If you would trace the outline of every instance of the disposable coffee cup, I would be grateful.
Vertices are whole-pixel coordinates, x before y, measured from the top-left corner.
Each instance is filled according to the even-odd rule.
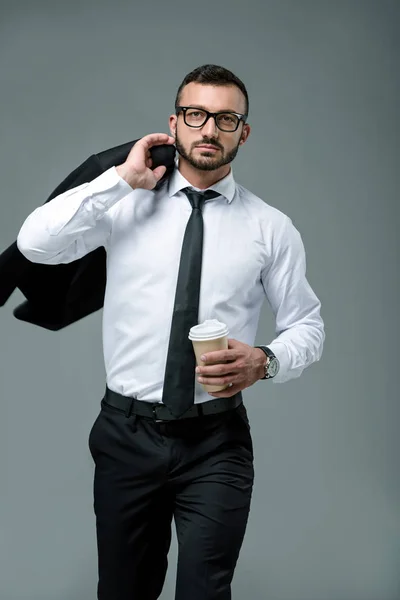
[[[229,331],[227,325],[215,319],[209,319],[198,325],[191,327],[189,334],[189,338],[192,342],[196,358],[197,366],[203,366],[206,364],[200,358],[204,353],[222,350],[228,348],[228,337]],[[216,385],[202,384],[203,389],[208,392],[214,392],[221,391],[227,388],[229,384],[221,386]]]

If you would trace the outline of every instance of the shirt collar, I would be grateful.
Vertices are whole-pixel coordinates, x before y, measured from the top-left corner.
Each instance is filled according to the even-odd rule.
[[[171,197],[186,187],[191,187],[198,191],[204,191],[191,185],[181,173],[178,168],[179,164],[179,156],[175,160],[175,168],[168,180],[168,195]],[[231,166],[229,174],[221,180],[208,188],[207,189],[216,191],[224,197],[228,203],[231,203],[235,194],[235,182]]]

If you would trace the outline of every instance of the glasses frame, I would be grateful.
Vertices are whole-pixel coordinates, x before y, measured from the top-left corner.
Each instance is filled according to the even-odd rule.
[[[211,112],[199,107],[193,106],[177,106],[176,109],[176,115],[179,116],[180,112],[183,112],[184,121],[187,126],[193,128],[200,128],[204,126],[212,116],[213,117],[216,125],[220,130],[226,133],[232,133],[237,131],[241,121],[245,124],[248,114],[242,114],[230,111],[225,111]],[[235,115],[239,119],[237,125],[235,129],[231,130],[222,129],[219,125],[216,117],[221,114]],[[186,111],[190,109],[196,109],[202,112],[206,113],[206,118],[204,122],[200,125],[191,125],[187,123],[186,118]]]

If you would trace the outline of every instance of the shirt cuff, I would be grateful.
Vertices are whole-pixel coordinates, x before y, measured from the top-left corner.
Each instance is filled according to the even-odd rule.
[[[115,166],[112,166],[89,183],[90,194],[98,194],[113,189],[113,202],[122,198],[133,191],[133,189],[118,173]]]

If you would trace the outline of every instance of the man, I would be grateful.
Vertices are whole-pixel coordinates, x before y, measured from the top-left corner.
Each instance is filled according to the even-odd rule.
[[[107,252],[107,280],[103,316],[103,338],[107,385],[100,412],[89,435],[89,446],[95,463],[94,494],[98,548],[99,600],[155,600],[161,594],[166,574],[172,521],[174,517],[179,545],[175,600],[230,600],[231,583],[246,529],[254,480],[252,438],[241,392],[261,379],[283,382],[299,376],[307,366],[320,359],[325,333],[318,300],[305,277],[305,251],[299,234],[288,217],[234,181],[231,163],[249,135],[247,90],[232,72],[216,65],[204,65],[186,76],[178,90],[175,113],[169,119],[170,134],[149,134],[135,144],[124,163],[112,168],[94,180],[68,191],[33,211],[22,226],[17,240],[20,251],[31,261],[52,264],[72,262],[103,244]],[[204,367],[196,369],[187,339],[192,303],[195,307],[195,323],[215,318],[229,326],[229,349],[206,354]],[[166,167],[152,168],[149,149],[155,145],[175,143],[179,155],[174,173],[158,187]],[[278,335],[266,347],[253,347],[261,307],[266,297],[274,313]],[[192,280],[199,271],[193,257],[201,254],[201,287],[196,291]],[[207,393],[200,384],[229,385],[223,392]],[[179,392],[185,376],[192,385],[192,392]],[[200,201],[203,190],[213,190],[214,197]]]

